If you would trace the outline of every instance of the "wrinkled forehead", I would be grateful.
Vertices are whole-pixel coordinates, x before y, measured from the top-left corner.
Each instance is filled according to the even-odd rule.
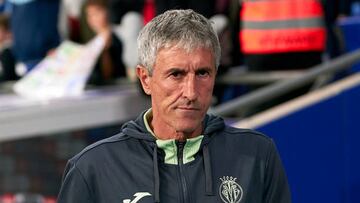
[[[168,69],[173,69],[175,68],[179,70],[196,70],[200,68],[207,68],[208,70],[212,70],[216,71],[216,63],[213,51],[211,49],[201,46],[192,47],[190,50],[185,47],[177,45],[170,46],[165,46],[158,50],[154,64],[151,70],[157,72],[156,69],[161,70],[160,72],[164,72]]]

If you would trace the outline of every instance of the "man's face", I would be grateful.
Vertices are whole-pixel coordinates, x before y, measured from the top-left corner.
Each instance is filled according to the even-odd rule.
[[[138,69],[138,74],[142,82],[145,92],[151,95],[152,101],[153,119],[152,123],[156,135],[159,131],[168,132],[183,133],[192,137],[200,134],[202,130],[202,121],[210,105],[212,98],[212,94],[216,73],[214,57],[213,53],[210,49],[200,48],[188,52],[180,48],[172,47],[162,49],[158,52],[153,71],[152,76],[149,76],[146,70],[142,68],[143,72],[146,71],[146,77],[141,78]],[[155,129],[159,126],[162,129]]]

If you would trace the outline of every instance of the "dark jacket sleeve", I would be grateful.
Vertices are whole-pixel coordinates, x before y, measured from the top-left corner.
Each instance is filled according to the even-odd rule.
[[[290,203],[291,199],[290,192],[286,175],[274,142],[272,141],[269,148],[269,152],[266,165],[265,184],[264,202],[269,203]]]
[[[94,201],[91,195],[91,193],[89,187],[80,171],[76,166],[76,165],[70,162],[69,162],[66,167],[64,173],[62,185],[58,197],[57,203],[93,203]]]

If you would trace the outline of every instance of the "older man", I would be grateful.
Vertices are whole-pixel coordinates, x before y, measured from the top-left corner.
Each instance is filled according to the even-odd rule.
[[[145,112],[136,119],[125,124],[119,134],[91,145],[69,161],[66,168],[62,187],[57,202],[64,203],[98,202],[109,203],[163,202],[170,203],[182,202],[213,203],[244,203],[286,203],[291,202],[286,176],[274,144],[270,138],[253,131],[233,128],[225,125],[221,118],[206,114],[211,102],[213,88],[220,56],[219,42],[210,22],[205,18],[191,10],[172,10],[158,16],[145,26],[138,38],[139,63],[137,73],[145,93],[151,95],[152,108]]]

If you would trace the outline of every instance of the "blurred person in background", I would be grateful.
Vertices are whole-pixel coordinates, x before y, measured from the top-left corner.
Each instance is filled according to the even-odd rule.
[[[33,69],[48,53],[49,51],[58,46],[60,42],[59,25],[59,14],[60,0],[9,0],[12,6],[11,19],[11,29],[13,36],[14,43],[13,44],[14,55],[19,63],[16,68],[17,73],[22,75]]]
[[[240,49],[243,55],[245,65],[250,72],[285,71],[292,71],[305,70],[321,63],[326,46],[326,28],[324,18],[324,12],[321,0],[255,0],[240,0],[240,22],[239,39]],[[246,109],[249,115],[259,112],[308,92],[312,85],[308,85],[297,89],[287,94],[251,109]],[[263,85],[248,85],[249,90],[252,91]]]
[[[64,173],[62,186],[58,198],[58,203],[90,203],[101,202],[105,203],[156,202],[175,203],[180,202],[217,203],[221,202],[274,203],[290,203],[291,199],[286,175],[274,142],[266,136],[251,130],[238,129],[226,125],[222,118],[206,114],[212,99],[212,92],[220,60],[221,51],[218,37],[209,20],[192,10],[170,10],[156,17],[142,29],[138,38],[139,63],[136,70],[144,91],[151,96],[152,108],[144,112],[135,120],[124,124],[119,134],[93,144],[69,160]]]
[[[282,0],[278,1],[268,0],[260,0],[256,1],[248,0],[241,0],[240,18],[241,22],[239,36],[241,50],[244,55],[245,63],[251,71],[291,70],[309,68],[322,62],[322,55],[325,49],[326,33],[323,7],[320,0]]]
[[[0,81],[16,80],[18,77],[15,72],[15,59],[12,50],[12,36],[9,23],[9,19],[8,15],[4,14],[0,14]]]
[[[109,19],[108,4],[108,0],[86,0],[84,6],[86,14],[86,19],[90,29],[97,35],[102,35],[106,40],[105,48],[100,55],[98,60],[92,73],[89,79],[90,84],[98,85],[102,85],[111,84],[116,79],[122,77],[126,77],[126,71],[122,59],[123,46],[122,43],[113,31]]]

